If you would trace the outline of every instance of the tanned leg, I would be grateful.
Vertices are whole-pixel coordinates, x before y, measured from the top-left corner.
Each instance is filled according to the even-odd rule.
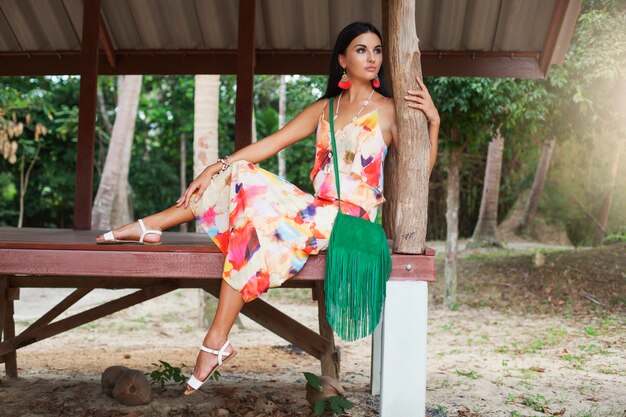
[[[167,209],[144,218],[143,220],[147,229],[163,231],[183,223],[196,220],[191,208],[177,207],[175,205]],[[138,240],[141,234],[141,229],[138,222],[134,222],[113,230],[114,235],[116,239],[129,240]],[[147,234],[144,240],[149,243],[154,243],[160,241],[160,236],[155,234]],[[104,240],[101,234],[96,239],[98,242]]]
[[[244,301],[240,292],[232,288],[229,284],[222,280],[220,294],[218,302],[217,310],[212,323],[203,341],[204,346],[211,349],[219,350],[228,339],[228,335],[238,315],[244,304]],[[198,356],[194,370],[194,374],[199,381],[204,381],[210,372],[218,364],[218,359],[216,355],[211,354],[201,351]],[[231,344],[225,351],[232,354],[234,350]],[[186,392],[194,391],[187,385]]]

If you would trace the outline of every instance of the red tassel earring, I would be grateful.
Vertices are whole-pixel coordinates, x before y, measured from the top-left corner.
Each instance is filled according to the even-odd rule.
[[[377,76],[372,80],[372,84],[373,88],[379,88],[380,86],[380,81],[377,74]]]
[[[340,88],[345,90],[350,88],[352,84],[352,83],[348,76],[344,68],[343,73],[341,79],[338,84],[338,85]]]

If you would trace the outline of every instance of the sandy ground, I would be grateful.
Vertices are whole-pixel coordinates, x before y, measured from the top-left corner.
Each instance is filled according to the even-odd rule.
[[[18,351],[19,380],[0,379],[0,416],[218,416],[308,416],[312,413],[305,397],[303,371],[319,373],[319,362],[245,317],[232,331],[231,339],[239,355],[222,369],[222,380],[205,385],[199,394],[181,398],[179,386],[172,384],[162,391],[155,386],[152,403],[144,406],[126,407],[101,393],[100,374],[109,365],[123,365],[146,372],[154,370],[153,362],[164,360],[176,366],[193,363],[204,332],[198,324],[198,290],[179,290]],[[520,315],[488,309],[463,309],[453,312],[430,305],[427,400],[432,416],[533,416],[546,415],[622,417],[626,416],[626,329],[624,316],[576,316]],[[341,381],[348,391],[348,398],[356,404],[347,416],[377,416],[378,397],[369,395],[370,342],[368,338],[357,342],[339,342],[342,358]],[[317,325],[317,309],[306,290],[281,290],[268,293],[265,299],[314,330]],[[16,307],[17,331],[21,330],[39,316],[45,307],[62,298],[65,290],[34,290],[23,290]],[[99,290],[73,308],[76,312],[106,299],[130,292]]]

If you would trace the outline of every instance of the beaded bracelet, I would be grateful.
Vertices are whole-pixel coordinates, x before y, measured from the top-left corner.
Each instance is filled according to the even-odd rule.
[[[228,155],[223,158],[220,158],[216,161],[218,162],[222,165],[219,172],[213,175],[212,178],[213,178],[222,173],[230,166],[230,156]]]

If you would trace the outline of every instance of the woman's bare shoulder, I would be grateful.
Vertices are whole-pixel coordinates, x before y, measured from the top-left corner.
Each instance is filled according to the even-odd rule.
[[[395,103],[392,97],[384,97],[381,101],[379,107],[379,114],[381,122],[388,127],[394,126],[396,123],[396,114]]]
[[[307,106],[305,110],[308,110],[316,112],[321,113],[324,108],[327,107],[328,99],[326,98],[322,98],[320,99],[319,99]]]

